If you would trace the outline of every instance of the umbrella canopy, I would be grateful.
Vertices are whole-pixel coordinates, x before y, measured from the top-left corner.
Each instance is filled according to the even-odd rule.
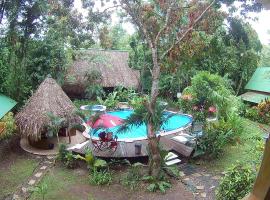
[[[99,119],[97,119],[94,123],[94,124],[90,121],[88,121],[88,124],[93,128],[100,128],[98,127],[106,128],[110,128],[121,125],[123,123],[123,119],[120,118],[116,116],[113,116],[108,114],[104,114],[100,116]]]

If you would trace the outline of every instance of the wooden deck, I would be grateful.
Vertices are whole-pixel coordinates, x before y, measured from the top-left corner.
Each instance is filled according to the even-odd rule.
[[[120,142],[119,141],[117,150],[114,152],[108,151],[110,150],[99,151],[97,152],[93,151],[93,154],[98,157],[109,158],[130,158],[147,157],[148,155],[147,147],[148,145],[148,141],[146,140],[139,140],[141,141],[129,142]],[[193,149],[182,144],[175,142],[171,140],[172,137],[179,134],[180,133],[175,133],[177,134],[172,134],[168,136],[165,136],[161,137],[160,142],[162,148],[168,151],[174,151],[181,155],[185,157],[189,157],[193,152]],[[93,149],[93,147],[91,141],[89,140],[86,145],[85,145],[79,149],[74,149],[72,150],[74,153],[85,154],[86,149]],[[142,145],[141,154],[137,155],[136,153],[135,155],[135,144],[140,144]]]

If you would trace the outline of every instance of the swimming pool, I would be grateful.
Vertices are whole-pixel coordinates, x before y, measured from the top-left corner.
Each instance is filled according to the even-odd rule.
[[[139,126],[130,126],[128,130],[124,132],[119,133],[118,130],[121,125],[114,126],[106,129],[98,129],[92,128],[94,129],[89,130],[89,134],[92,138],[97,139],[100,132],[105,130],[108,131],[113,132],[114,135],[117,135],[119,141],[133,142],[133,141],[146,139],[147,137],[146,125],[144,124],[143,124]],[[173,116],[168,119],[168,121],[161,126],[161,129],[158,134],[162,135],[160,136],[171,134],[182,130],[190,125],[192,121],[192,117],[190,116],[178,113],[175,113]],[[123,120],[123,121],[129,117],[133,112],[133,110],[116,110],[118,111],[114,111],[106,112],[106,115],[110,115],[114,117],[117,117]],[[167,116],[172,114],[172,112],[166,111],[164,111],[164,116]]]

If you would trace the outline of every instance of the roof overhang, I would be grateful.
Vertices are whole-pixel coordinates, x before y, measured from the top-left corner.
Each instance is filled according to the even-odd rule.
[[[17,103],[17,102],[6,96],[2,94],[0,94],[0,119],[14,107]]]
[[[267,99],[270,99],[270,92],[269,94],[265,93],[263,93],[255,91],[251,91],[247,92],[239,96],[245,101],[255,103],[259,103]]]

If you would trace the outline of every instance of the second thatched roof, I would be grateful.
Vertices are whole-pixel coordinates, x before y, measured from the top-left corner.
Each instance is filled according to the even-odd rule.
[[[88,83],[87,82],[86,75],[94,71],[99,72],[101,76],[101,80],[99,82],[102,87],[111,87],[122,86],[126,88],[132,88],[136,89],[139,85],[139,71],[132,69],[128,66],[129,53],[127,51],[107,50],[90,49],[86,50],[81,50],[77,52],[77,57],[72,65],[69,69],[63,87],[64,91],[70,96],[80,96],[84,93]]]
[[[17,127],[18,125],[19,132],[23,135],[28,137],[32,140],[37,141],[41,139],[41,135],[47,128],[49,124],[50,120],[47,113],[51,113],[58,117],[65,118],[64,126],[66,126],[70,123],[76,122],[80,122],[80,118],[74,114],[76,109],[72,102],[55,80],[51,78],[46,78],[28,101],[21,111],[15,116]]]

